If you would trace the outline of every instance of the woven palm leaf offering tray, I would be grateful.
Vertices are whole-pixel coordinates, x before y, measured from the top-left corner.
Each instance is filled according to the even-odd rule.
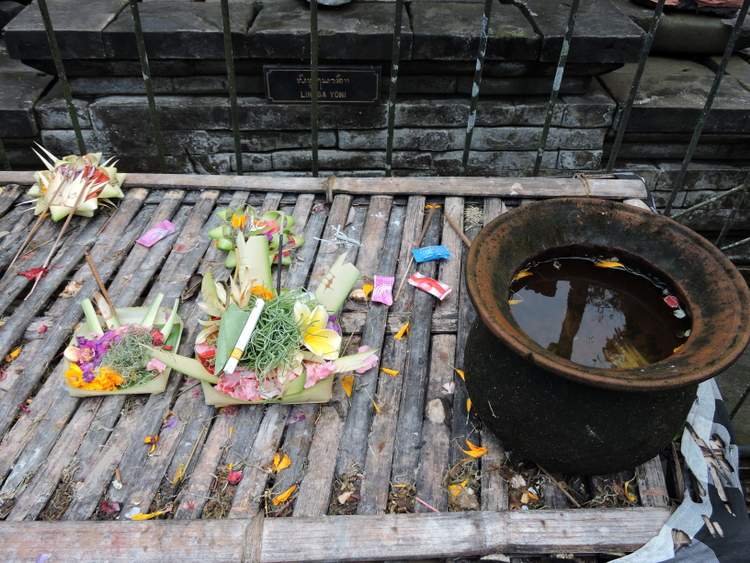
[[[75,333],[71,342],[64,352],[64,356],[68,362],[64,375],[69,394],[78,397],[124,394],[153,394],[163,392],[167,385],[170,369],[161,361],[153,356],[152,350],[170,350],[179,347],[183,324],[177,313],[178,300],[170,311],[160,308],[163,297],[161,293],[149,307],[111,308],[101,295],[96,301],[102,314],[98,316],[91,301],[85,298],[81,303],[86,321]]]
[[[222,210],[218,215],[227,223],[214,229],[208,235],[217,242],[217,247],[228,252],[227,264],[235,268],[227,284],[215,280],[212,274],[206,273],[202,279],[200,308],[208,317],[200,321],[203,328],[196,338],[193,358],[178,355],[162,349],[152,348],[153,356],[168,366],[201,382],[206,403],[217,406],[274,403],[294,404],[327,402],[331,399],[334,375],[343,372],[363,373],[377,364],[378,358],[373,351],[363,346],[356,354],[341,356],[342,338],[337,317],[361,274],[353,264],[345,263],[343,254],[334,264],[316,289],[274,287],[271,270],[272,262],[281,266],[290,262],[292,249],[302,244],[302,238],[291,235],[291,218],[280,212],[258,216],[250,207],[242,210]]]

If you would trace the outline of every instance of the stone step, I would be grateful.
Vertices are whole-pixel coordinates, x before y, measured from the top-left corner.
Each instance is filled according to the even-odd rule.
[[[688,60],[657,57],[649,57],[627,128],[627,133],[691,133],[703,108],[714,77],[714,71],[703,64]],[[739,134],[750,133],[750,91],[734,76],[728,75],[723,78],[721,86],[705,124],[704,133]],[[600,78],[619,105],[625,104],[637,65],[629,64]]]
[[[102,59],[135,60],[137,56],[131,11],[127,7],[127,0],[47,0],[63,59]],[[475,60],[483,2],[414,0],[402,14],[401,60]],[[141,19],[150,60],[222,58],[224,53],[219,2],[187,2],[179,0],[151,0],[140,4]],[[236,58],[309,60],[309,9],[303,0],[268,0],[258,3],[235,0],[229,3]],[[528,0],[525,12],[515,5],[495,0],[488,46],[488,60],[499,60],[555,62],[558,58],[568,11],[563,4],[541,0]],[[320,8],[318,16],[320,58],[334,60],[391,60],[394,4],[385,2],[357,2],[336,8]],[[642,37],[641,29],[606,0],[583,0],[569,60],[573,63],[620,63],[636,60]],[[50,55],[40,13],[35,4],[30,4],[7,26],[6,37],[11,55],[16,58],[46,60]]]
[[[0,139],[34,137],[38,132],[34,111],[35,104],[52,80],[51,76],[42,74],[10,58],[5,50],[4,45],[0,44]]]

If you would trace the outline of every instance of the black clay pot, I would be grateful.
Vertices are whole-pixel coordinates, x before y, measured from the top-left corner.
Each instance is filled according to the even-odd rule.
[[[628,469],[653,457],[679,433],[696,394],[697,383],[719,374],[736,360],[750,341],[750,292],[738,271],[716,248],[698,234],[672,220],[619,203],[592,199],[563,198],[540,202],[503,214],[484,228],[472,244],[466,268],[467,288],[479,316],[469,335],[465,353],[466,382],[469,394],[483,423],[519,458],[533,460],[548,470],[579,474],[601,474]],[[678,353],[641,369],[590,368],[571,362],[539,346],[516,326],[506,298],[513,274],[529,259],[551,250],[582,246],[594,252],[640,261],[670,283],[692,318],[692,333]]]

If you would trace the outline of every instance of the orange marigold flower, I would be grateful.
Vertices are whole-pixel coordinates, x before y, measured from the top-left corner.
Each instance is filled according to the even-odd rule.
[[[246,225],[248,218],[246,214],[238,213],[233,213],[231,217],[231,226],[236,229],[244,229]]]
[[[251,288],[251,293],[255,296],[265,300],[269,300],[273,298],[273,292],[261,285],[256,285]]]
[[[83,380],[83,373],[80,367],[76,364],[71,363],[65,373],[65,377],[70,386],[76,388],[82,388],[86,384]]]

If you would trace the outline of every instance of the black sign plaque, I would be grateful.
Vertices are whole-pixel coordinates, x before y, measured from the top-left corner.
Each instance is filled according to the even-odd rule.
[[[320,66],[318,74],[319,80],[318,99],[319,103],[373,103],[378,101],[380,68],[371,66]],[[295,103],[310,103],[311,99],[310,66],[269,65],[264,67],[266,92],[267,98],[272,102]]]

